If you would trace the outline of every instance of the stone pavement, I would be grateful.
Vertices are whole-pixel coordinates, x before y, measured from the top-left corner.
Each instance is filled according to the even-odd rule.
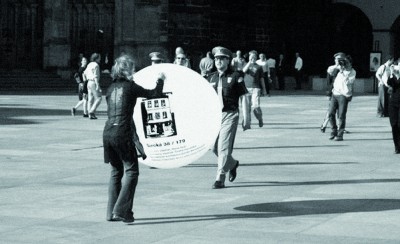
[[[83,119],[80,110],[75,118],[70,115],[70,109],[77,101],[77,96],[72,94],[46,95],[0,95],[0,207],[0,243],[257,243],[400,243],[400,155],[393,155],[394,151],[388,118],[375,118],[377,97],[373,95],[357,96],[351,102],[348,113],[348,131],[341,143],[328,140],[329,133],[322,134],[318,128],[326,112],[328,102],[324,96],[308,92],[285,94],[272,92],[272,97],[262,97],[262,108],[266,126],[259,128],[253,116],[252,129],[247,131],[238,130],[234,155],[240,162],[237,179],[233,183],[227,182],[227,188],[218,190],[211,189],[216,171],[216,158],[209,152],[197,161],[185,167],[167,170],[155,169],[140,164],[141,173],[134,204],[135,221],[132,225],[105,221],[109,167],[102,162],[102,131],[106,116],[104,99],[97,120]]]

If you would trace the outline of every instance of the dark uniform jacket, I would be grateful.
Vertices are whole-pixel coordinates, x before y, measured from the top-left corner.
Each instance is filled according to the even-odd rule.
[[[235,71],[228,70],[224,72],[221,78],[222,82],[223,106],[222,112],[232,111],[236,111],[239,106],[239,97],[247,93],[247,89],[244,83],[243,74],[241,71],[240,73]],[[208,78],[208,80],[212,85],[216,92],[218,92],[219,78],[219,73],[214,71]]]

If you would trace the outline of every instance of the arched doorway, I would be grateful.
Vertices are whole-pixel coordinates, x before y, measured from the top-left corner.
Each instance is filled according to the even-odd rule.
[[[373,45],[372,26],[367,16],[358,8],[352,5],[343,3],[337,3],[332,5],[331,11],[330,11],[327,24],[328,24],[327,30],[329,35],[328,42],[328,51],[329,55],[328,58],[333,61],[332,55],[338,51],[342,51],[352,56],[353,60],[353,64],[357,72],[357,77],[370,77],[369,66],[369,54],[373,49]]]

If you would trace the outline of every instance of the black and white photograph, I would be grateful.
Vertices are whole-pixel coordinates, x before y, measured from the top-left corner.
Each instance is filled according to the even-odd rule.
[[[0,0],[0,243],[88,243],[226,244],[313,243],[400,243],[400,27],[400,0],[57,0]]]

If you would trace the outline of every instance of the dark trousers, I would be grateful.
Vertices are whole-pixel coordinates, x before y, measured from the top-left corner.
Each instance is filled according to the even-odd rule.
[[[349,101],[348,98],[342,95],[332,95],[332,96],[329,107],[329,118],[332,130],[332,135],[343,137],[344,131],[345,131],[347,110]],[[339,121],[336,121],[336,111],[338,112],[337,119]]]
[[[113,213],[122,217],[127,218],[131,217],[133,214],[132,210],[135,191],[137,185],[139,172],[138,169],[138,162],[120,161],[118,162],[110,162],[111,166],[111,170],[108,195],[109,197],[107,211],[107,219],[110,220]],[[121,181],[124,176],[124,182]]]
[[[302,77],[302,73],[301,69],[299,72],[299,70],[295,70],[295,75],[296,85],[296,89],[301,89]]]
[[[278,70],[277,75],[279,90],[283,90],[285,89],[285,85],[284,76],[283,72]]]
[[[386,85],[382,85],[378,87],[378,96],[377,113],[380,117],[381,116],[387,117],[389,113],[388,110],[389,102],[388,87],[384,86]]]
[[[268,76],[268,72],[264,72],[264,81],[267,94],[270,94],[270,84],[269,80],[270,80]]]
[[[389,103],[389,117],[392,130],[392,133],[394,145],[396,150],[399,151],[400,149],[400,93],[396,92],[391,95]]]

